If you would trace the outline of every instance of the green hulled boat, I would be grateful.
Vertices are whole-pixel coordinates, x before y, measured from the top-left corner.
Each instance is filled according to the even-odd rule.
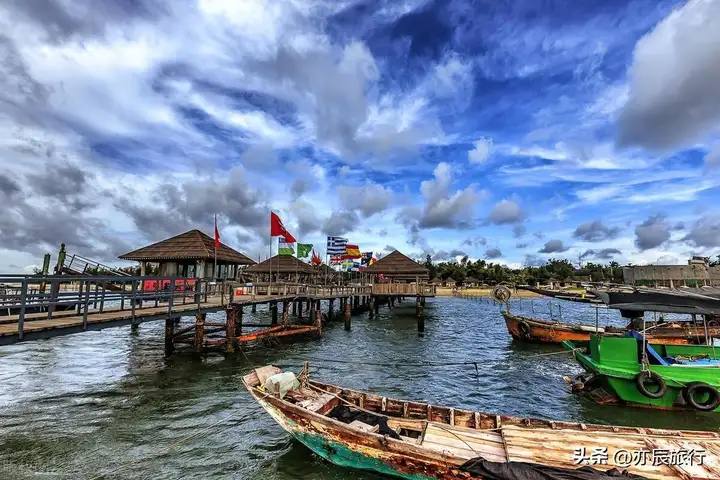
[[[563,342],[564,348],[574,351],[575,357],[587,373],[572,379],[566,379],[576,391],[583,393],[599,403],[621,403],[636,406],[665,409],[690,409],[720,412],[720,360],[716,352],[720,347],[693,345],[648,344],[642,335],[632,331],[624,337],[605,337],[592,334],[589,342]]]

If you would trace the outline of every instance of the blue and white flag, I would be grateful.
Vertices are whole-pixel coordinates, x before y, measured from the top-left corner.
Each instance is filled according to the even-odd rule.
[[[343,237],[329,236],[327,238],[327,255],[341,255],[345,253],[345,246],[349,240]]]

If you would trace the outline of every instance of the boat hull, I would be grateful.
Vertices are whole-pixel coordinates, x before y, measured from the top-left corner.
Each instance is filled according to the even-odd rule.
[[[596,332],[594,327],[589,325],[573,325],[541,320],[508,314],[507,312],[502,312],[508,331],[514,339],[536,343],[559,344],[566,341],[573,342],[586,342],[590,340],[590,335]],[[681,345],[696,344],[703,343],[705,336],[704,328],[692,326],[693,327],[669,328],[654,328],[651,334],[646,335],[647,339],[653,343],[659,343]],[[628,330],[619,328],[611,329],[606,329],[604,334],[621,336]],[[707,330],[711,337],[720,337],[720,328],[714,327]]]
[[[447,480],[472,479],[472,475],[461,471],[439,455],[437,459],[416,455],[397,445],[395,439],[387,438],[384,445],[367,436],[358,434],[340,424],[336,425],[333,421],[318,421],[302,409],[282,408],[275,397],[258,395],[255,390],[247,388],[255,399],[273,418],[282,428],[297,440],[322,458],[336,465],[347,468],[373,471],[378,473],[408,480],[432,480],[436,479]]]
[[[651,365],[650,370],[662,377],[666,385],[666,393],[658,398],[651,398],[640,392],[635,379],[641,371],[641,364],[623,361],[624,350],[618,340],[623,341],[632,339],[615,339],[615,345],[606,345],[594,349],[613,357],[600,361],[594,358],[590,354],[580,351],[571,341],[564,345],[568,349],[572,349],[577,361],[590,376],[584,376],[572,383],[575,390],[602,404],[619,403],[639,407],[669,410],[694,410],[685,400],[682,393],[685,386],[694,382],[703,382],[720,390],[717,367],[686,367]],[[683,348],[693,354],[712,353],[711,347],[695,346],[675,346],[675,350]],[[627,357],[637,359],[637,350],[633,350]],[[711,412],[720,413],[720,406]],[[664,348],[661,344],[656,348]]]

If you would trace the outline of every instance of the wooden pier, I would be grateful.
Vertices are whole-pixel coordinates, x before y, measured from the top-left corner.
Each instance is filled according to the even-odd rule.
[[[185,344],[198,353],[214,347],[231,353],[237,345],[247,342],[303,334],[321,335],[325,322],[341,317],[349,331],[353,313],[368,311],[371,318],[376,315],[380,304],[385,303],[391,307],[402,298],[415,297],[419,331],[423,331],[425,298],[435,296],[435,286],[421,284],[384,283],[367,285],[331,286],[291,284],[243,284],[177,277],[119,276],[7,276],[0,276],[0,311],[9,313],[0,317],[0,345],[37,340],[76,333],[128,325],[135,327],[145,322],[165,320],[165,352],[170,355],[178,345]],[[256,311],[257,305],[269,305],[271,324],[243,323],[245,307]],[[226,312],[226,322],[207,321],[207,313]],[[182,324],[180,320],[189,317],[194,319],[190,325]],[[321,312],[321,301],[327,304],[327,315]]]

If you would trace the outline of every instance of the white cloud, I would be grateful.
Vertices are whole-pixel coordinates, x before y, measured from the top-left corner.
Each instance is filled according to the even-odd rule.
[[[474,148],[468,152],[468,158],[470,163],[480,164],[485,162],[489,157],[492,145],[492,139],[483,138],[474,142]]]
[[[691,0],[674,11],[651,31],[638,41],[634,51],[633,62],[629,70],[630,82],[629,100],[620,118],[621,144],[635,144],[653,148],[663,148],[686,145],[720,125],[720,20],[720,2],[713,0]]]

